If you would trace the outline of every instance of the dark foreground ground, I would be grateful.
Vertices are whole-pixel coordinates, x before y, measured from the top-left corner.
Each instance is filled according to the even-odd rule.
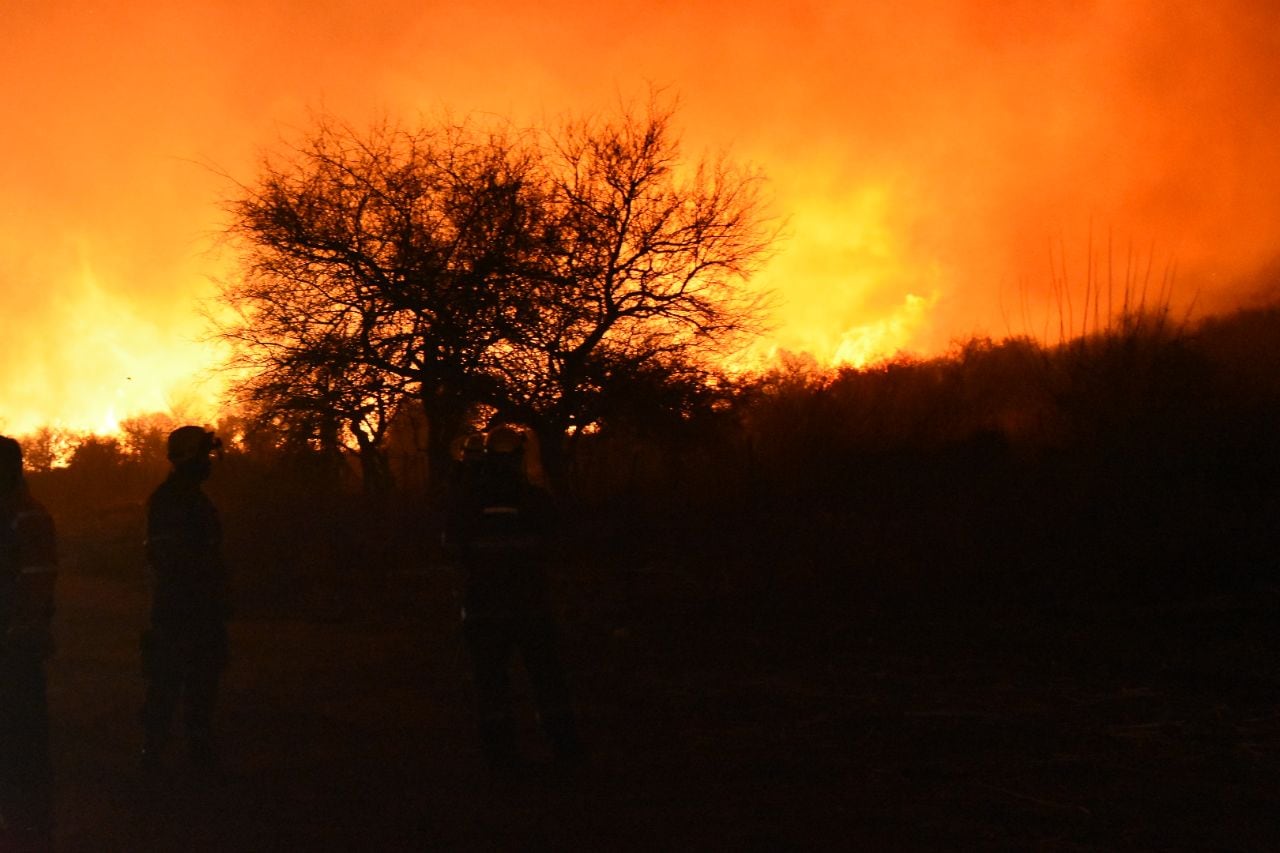
[[[58,796],[58,851],[483,850],[952,850],[1280,850],[1280,595],[1268,588],[1127,605],[991,606],[981,613],[953,603],[789,597],[766,584],[741,595],[729,594],[732,569],[655,561],[618,571],[582,570],[587,584],[568,596],[564,640],[593,757],[572,773],[544,767],[514,778],[490,778],[473,746],[466,673],[445,571],[391,574],[374,591],[319,595],[279,612],[247,608],[233,625],[233,658],[220,714],[225,769],[219,778],[205,778],[175,759],[159,778],[145,779],[136,764],[141,683],[135,647],[145,601],[141,575],[101,568],[72,542],[60,586],[59,653],[50,667]]]

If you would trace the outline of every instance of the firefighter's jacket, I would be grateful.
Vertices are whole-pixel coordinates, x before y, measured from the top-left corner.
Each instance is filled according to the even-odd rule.
[[[25,483],[21,481],[16,488],[0,498],[0,656],[22,655],[42,660],[53,651],[51,624],[53,615],[57,560],[55,528],[52,518],[42,505],[32,497]]]
[[[216,508],[202,490],[199,481],[174,472],[151,495],[147,508],[146,550],[151,573],[153,596],[151,617],[154,626],[178,633],[223,624],[230,612],[228,576],[221,552],[221,526]]]
[[[516,617],[544,612],[548,608],[546,574],[554,522],[553,504],[547,491],[526,482],[498,484],[497,488],[486,482],[482,471],[481,476],[460,483],[453,500],[445,533],[446,546],[458,557],[463,573],[463,605],[466,619]]]

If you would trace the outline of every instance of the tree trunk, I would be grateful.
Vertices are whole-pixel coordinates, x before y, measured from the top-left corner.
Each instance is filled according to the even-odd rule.
[[[566,445],[566,434],[563,426],[555,423],[538,423],[534,428],[539,446],[541,466],[547,478],[547,484],[553,493],[563,497],[567,497],[568,479],[568,471],[570,459]]]
[[[467,404],[456,396],[445,393],[422,394],[422,402],[427,421],[427,493],[430,502],[439,508],[447,497],[449,474],[454,462],[451,450],[452,441],[460,434],[468,409]]]

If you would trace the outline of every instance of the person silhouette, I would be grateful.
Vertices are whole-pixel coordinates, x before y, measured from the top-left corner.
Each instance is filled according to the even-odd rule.
[[[555,521],[550,493],[527,476],[536,452],[527,429],[503,425],[486,433],[468,437],[460,443],[444,536],[445,547],[458,559],[463,575],[463,637],[472,665],[479,738],[485,758],[493,769],[514,769],[522,765],[510,685],[510,669],[517,654],[522,658],[533,692],[542,729],[557,760],[574,761],[583,755],[565,673],[557,649],[556,628],[547,590],[548,547]]]
[[[182,426],[168,435],[167,452],[172,471],[151,495],[147,503],[146,552],[152,583],[150,625],[142,634],[142,661],[148,689],[140,716],[144,731],[143,764],[152,768],[161,761],[177,706],[181,700],[190,759],[194,765],[207,768],[215,767],[214,713],[220,677],[228,661],[227,621],[230,614],[228,573],[221,554],[221,528],[218,512],[201,487],[212,471],[212,456],[222,448],[215,434],[197,426]]]
[[[31,494],[24,477],[21,445],[12,438],[0,435],[0,850],[47,850],[51,844],[53,820],[52,771],[49,749],[49,723],[44,663],[53,651],[52,624],[57,557],[55,528],[51,516]]]

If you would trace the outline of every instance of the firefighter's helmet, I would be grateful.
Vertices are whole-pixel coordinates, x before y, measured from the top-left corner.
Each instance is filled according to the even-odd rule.
[[[169,434],[167,445],[167,455],[169,460],[176,465],[205,459],[221,449],[221,442],[214,433],[198,426],[182,426]]]
[[[488,453],[498,454],[522,454],[525,448],[526,436],[524,431],[512,426],[503,425],[492,429],[487,435],[485,446]]]

